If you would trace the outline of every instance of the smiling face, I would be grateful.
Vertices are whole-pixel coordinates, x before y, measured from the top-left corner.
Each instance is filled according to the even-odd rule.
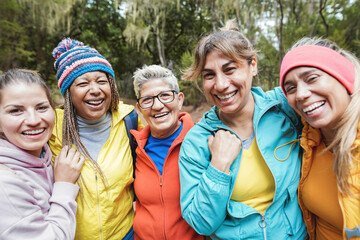
[[[256,60],[254,57],[249,65],[246,61],[236,62],[215,50],[207,54],[204,67],[201,73],[204,90],[209,99],[218,107],[223,114],[229,114],[229,115],[241,112],[248,104],[250,98],[252,99],[251,91],[252,79],[257,73],[257,67]]]
[[[70,93],[73,104],[76,110],[77,115],[85,119],[90,120],[94,120],[98,119],[104,115],[109,109],[111,102],[111,90],[110,86],[109,81],[105,73],[100,71],[95,71],[91,72],[88,72],[76,78],[70,87]]]
[[[321,129],[323,131],[332,131],[341,118],[350,102],[350,96],[344,86],[332,76],[321,70],[313,67],[298,67],[288,72],[284,81],[284,87],[290,106],[308,122],[312,127]]]
[[[179,113],[182,107],[184,96],[181,92],[177,94],[175,92],[175,97],[173,101],[169,103],[165,103],[160,102],[158,98],[154,98],[154,103],[152,107],[144,109],[140,108],[138,104],[137,105],[138,109],[142,112],[144,118],[150,127],[151,135],[156,138],[165,138],[169,136],[175,132],[179,128],[181,123],[178,118]],[[150,96],[149,97],[158,95],[161,92],[169,90],[174,90],[166,83],[160,79],[152,79],[142,84],[140,92],[140,97]]]
[[[54,112],[47,97],[46,93],[40,85],[36,84],[22,84],[15,83],[7,86],[1,90],[0,109],[0,130],[5,136],[8,141],[27,152],[37,157],[41,154],[42,148],[50,138],[54,125],[55,117]]]

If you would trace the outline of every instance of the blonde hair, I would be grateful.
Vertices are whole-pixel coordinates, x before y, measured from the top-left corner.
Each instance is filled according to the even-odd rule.
[[[234,20],[228,20],[224,27],[206,36],[202,37],[197,46],[195,50],[195,60],[189,68],[185,70],[183,74],[182,79],[196,81],[201,74],[203,68],[205,64],[207,54],[215,50],[220,52],[231,59],[237,62],[245,60],[250,64],[252,60],[256,55],[257,52],[254,48],[251,42],[241,33],[240,33],[237,25]]]
[[[327,47],[339,53],[353,63],[355,67],[355,75],[354,90],[350,97],[350,102],[336,127],[337,130],[333,139],[325,151],[330,150],[333,154],[334,157],[333,162],[333,170],[335,174],[339,190],[343,194],[350,194],[349,185],[350,170],[353,165],[354,160],[358,161],[358,159],[354,159],[354,154],[351,148],[357,136],[357,127],[360,120],[360,62],[358,58],[351,53],[339,47],[334,43],[327,39],[315,38],[303,38],[296,43],[291,49],[305,45],[317,45]]]

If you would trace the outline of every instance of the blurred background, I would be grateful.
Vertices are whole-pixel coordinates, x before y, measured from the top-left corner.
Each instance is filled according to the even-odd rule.
[[[280,60],[294,42],[305,36],[318,36],[331,39],[344,48],[360,56],[360,0],[158,0],[0,0],[0,73],[11,68],[23,67],[39,71],[50,87],[56,101],[60,104],[62,99],[59,93],[53,65],[54,61],[51,52],[64,37],[71,37],[97,49],[113,66],[120,95],[124,100],[134,104],[135,96],[132,83],[132,75],[135,70],[143,65],[160,64],[171,69],[180,80],[182,70],[191,64],[193,57],[193,50],[201,36],[222,26],[227,19],[236,19],[242,32],[253,42],[258,50],[259,74],[253,85],[259,85],[268,90],[278,85]],[[195,82],[179,81],[181,90],[185,95],[185,104],[200,112],[207,109],[206,100]]]

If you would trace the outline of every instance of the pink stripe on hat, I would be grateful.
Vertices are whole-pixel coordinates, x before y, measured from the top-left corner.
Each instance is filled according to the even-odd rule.
[[[315,45],[302,45],[304,46],[297,47],[289,51],[284,57],[281,64],[280,73],[280,85],[283,91],[286,95],[283,85],[286,74],[292,69],[298,67],[305,66],[314,67],[319,69],[331,75],[344,85],[344,87],[348,90],[350,94],[353,93],[353,90],[355,78],[355,67],[353,63],[339,53],[327,47]]]
[[[63,81],[69,74],[74,69],[78,66],[87,63],[92,63],[90,62],[98,63],[102,63],[106,65],[111,68],[112,68],[109,62],[103,58],[97,57],[90,57],[92,58],[87,58],[81,59],[72,63],[70,66],[66,66],[66,68],[58,81],[58,86],[60,87]]]

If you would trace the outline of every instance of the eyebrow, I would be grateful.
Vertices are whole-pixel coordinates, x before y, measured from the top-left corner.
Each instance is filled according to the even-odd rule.
[[[301,78],[302,78],[307,75],[311,74],[313,72],[318,70],[316,69],[310,69],[310,70],[303,72],[298,76]]]
[[[226,63],[222,65],[222,68],[226,68],[227,66],[235,62],[236,61],[231,60]],[[205,68],[200,72],[205,72],[212,71],[214,70]]]
[[[299,78],[303,78],[303,77],[308,75],[315,71],[317,71],[317,69],[311,69],[306,71],[305,71],[301,73],[300,72]],[[284,84],[284,88],[285,86],[293,83],[293,80],[289,79],[291,80],[285,80],[283,86]]]
[[[6,106],[5,104],[4,109],[11,107],[20,108],[25,106],[23,105],[13,104],[9,104],[7,105]],[[49,104],[49,103],[48,99],[47,101],[44,101],[40,102],[34,106],[40,106],[44,104]]]

